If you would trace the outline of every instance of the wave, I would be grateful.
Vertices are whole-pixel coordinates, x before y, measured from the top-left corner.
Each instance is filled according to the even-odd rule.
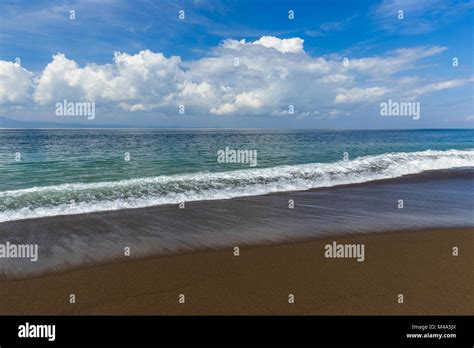
[[[456,150],[438,151],[429,150],[417,152],[404,152],[360,157],[350,161],[342,161],[331,163],[317,163],[294,165],[287,165],[258,169],[250,169],[211,173],[206,172],[93,183],[73,183],[0,192],[0,222],[51,216],[76,214],[134,208],[191,201],[225,199],[288,191],[298,191],[316,188],[359,183],[420,173],[424,171],[474,166],[474,150]]]

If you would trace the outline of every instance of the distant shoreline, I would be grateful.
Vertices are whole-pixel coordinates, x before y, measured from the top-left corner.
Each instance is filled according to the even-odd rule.
[[[238,131],[252,130],[261,131],[299,131],[303,132],[320,131],[408,131],[451,130],[455,131],[460,130],[474,130],[474,127],[451,127],[447,128],[443,127],[435,128],[428,127],[424,128],[287,128],[249,127],[251,128],[243,127],[185,127],[171,126],[167,127],[161,126],[135,127],[125,126],[106,126],[108,125],[91,127],[82,126],[78,125],[74,127],[65,125],[63,126],[22,127],[0,127],[0,130],[164,130],[162,131],[171,130],[188,130],[197,131],[201,130]]]

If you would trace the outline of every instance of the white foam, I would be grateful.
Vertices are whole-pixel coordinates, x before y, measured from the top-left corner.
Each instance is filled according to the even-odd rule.
[[[398,177],[405,175],[420,173],[427,170],[435,170],[474,166],[474,150],[458,150],[436,151],[425,151],[408,153],[404,152],[362,157],[349,161],[278,166],[269,168],[240,170],[214,173],[202,172],[190,174],[131,179],[112,182],[82,183],[75,183],[0,192],[0,198],[9,199],[20,199],[26,206],[16,209],[8,210],[0,213],[0,222],[41,217],[76,214],[132,208],[138,208],[166,204],[174,204],[184,201],[213,200],[249,196],[288,191],[301,190],[347,184],[351,184]],[[77,202],[73,207],[69,203],[69,199],[72,195]]]

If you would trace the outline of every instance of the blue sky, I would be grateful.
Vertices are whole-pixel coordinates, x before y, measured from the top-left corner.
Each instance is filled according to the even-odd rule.
[[[267,127],[298,128],[397,128],[470,127],[474,124],[473,95],[473,27],[474,1],[277,1],[139,1],[2,1],[0,15],[0,116],[20,120],[79,123],[93,126],[106,125],[124,125],[134,127]],[[55,113],[56,104],[65,99],[70,102],[94,102],[96,117],[92,120],[82,117],[59,118]],[[417,121],[410,117],[384,117],[380,115],[380,103],[389,101],[420,103],[421,117]],[[458,58],[459,66],[453,67],[453,57]],[[294,19],[287,18],[290,10],[294,10]],[[182,9],[186,18],[178,18]],[[182,105],[185,111],[178,113]]]

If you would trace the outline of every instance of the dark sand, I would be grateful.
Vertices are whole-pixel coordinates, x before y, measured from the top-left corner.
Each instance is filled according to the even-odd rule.
[[[335,238],[340,243],[365,243],[366,261],[358,262],[354,259],[330,259],[324,257],[324,245],[335,239],[317,240],[279,245],[242,248],[240,256],[234,256],[232,248],[220,251],[199,252],[109,264],[24,280],[0,282],[1,314],[362,314],[474,314],[474,229],[435,229],[430,230],[358,235]],[[452,256],[452,246],[460,246],[459,256]],[[76,304],[68,304],[70,292],[76,295]],[[185,294],[185,304],[178,304],[178,294]],[[397,294],[404,294],[404,304],[397,304]],[[295,294],[295,304],[288,304],[289,293]]]
[[[0,224],[0,241],[35,243],[40,244],[40,262],[28,263],[34,271],[48,272],[15,281],[10,275],[0,281],[0,314],[474,314],[474,266],[473,191],[473,169],[430,173],[390,180],[301,192],[292,192],[220,201],[191,202],[182,210],[170,205],[138,209],[8,222]],[[354,259],[329,259],[324,257],[324,246],[334,240],[343,243],[365,243],[365,262],[358,262]],[[71,262],[69,269],[52,272],[56,264]],[[132,258],[123,255],[123,246],[132,247]],[[233,256],[233,245],[241,246],[240,257]],[[76,304],[68,304],[70,293],[76,294]],[[395,202],[404,198],[405,208],[400,210]],[[295,199],[295,209],[288,209],[288,199]],[[178,294],[185,294],[185,304],[178,304]],[[404,304],[397,304],[397,294],[404,294]],[[289,293],[295,294],[295,304],[288,304]],[[459,247],[459,256],[452,256],[453,246]]]

